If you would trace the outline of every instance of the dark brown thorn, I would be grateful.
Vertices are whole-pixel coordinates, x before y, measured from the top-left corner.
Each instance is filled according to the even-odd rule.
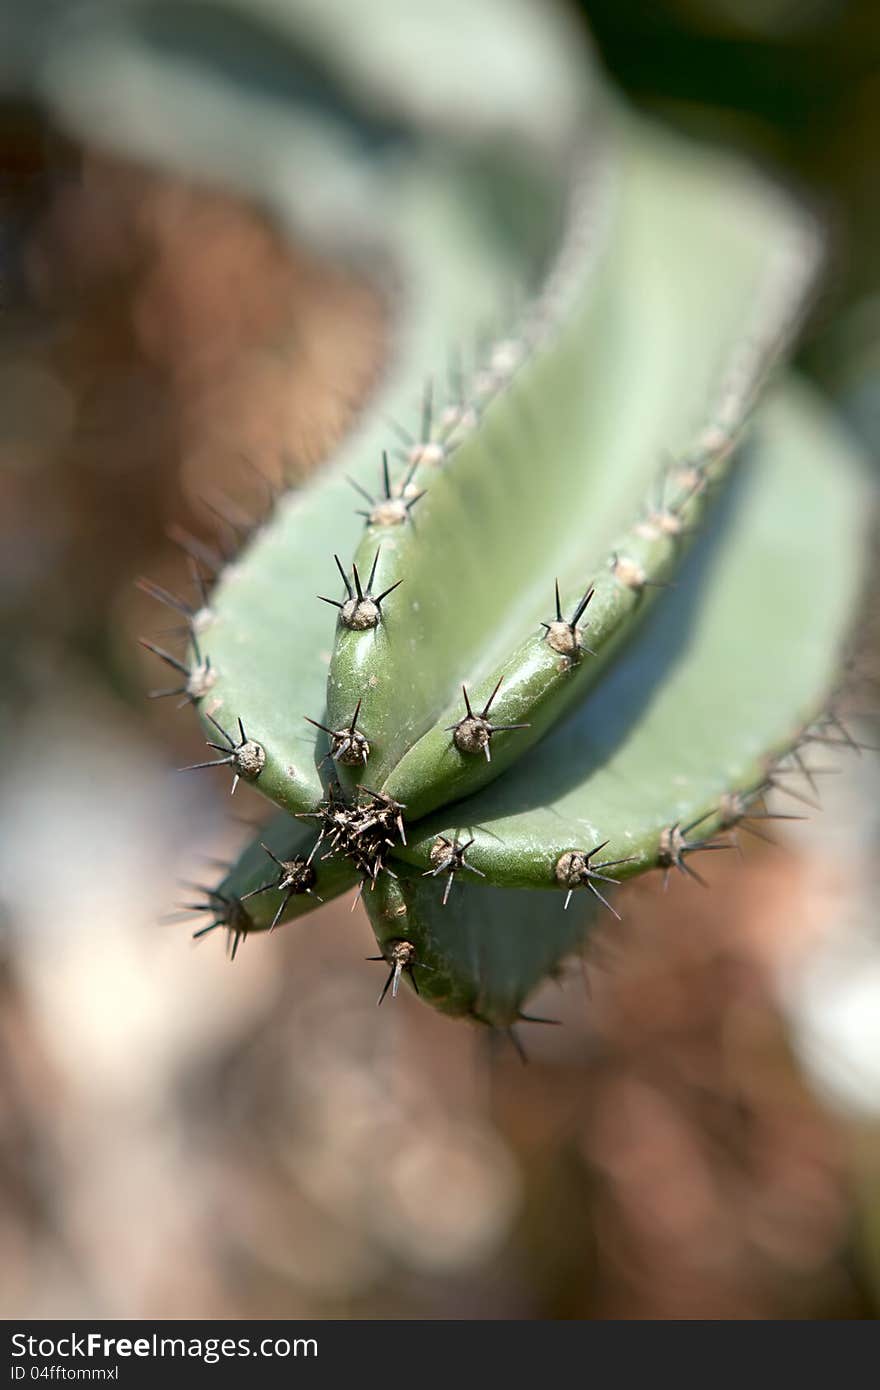
[[[349,600],[354,597],[349,579],[342,565],[338,555],[334,554],[334,560],[338,570],[342,578]],[[337,604],[336,606],[342,607],[342,604]],[[335,602],[331,600],[324,601]]]
[[[382,471],[384,494],[385,499],[390,501],[392,496],[388,456],[387,451],[383,449],[382,454]]]
[[[406,490],[411,484],[421,464],[421,460],[418,456],[410,464],[404,477],[400,487],[400,493],[401,497],[405,497]],[[423,491],[420,496],[424,495]]]
[[[682,836],[685,838],[698,826],[714,815],[720,814],[718,807],[712,807],[700,816],[683,827],[680,828]]]
[[[405,445],[410,447],[414,445],[416,441],[410,431],[392,417],[386,415],[383,417],[385,422],[400,440]]]
[[[512,723],[514,724],[495,725],[491,725],[489,730],[491,734],[499,732],[531,728],[530,723]]]
[[[199,567],[198,559],[194,555],[189,555],[188,558],[192,581],[196,588],[199,596],[200,603],[200,607],[205,608],[209,605],[209,594],[207,585],[204,577]]]
[[[555,586],[556,620],[561,623],[565,621],[562,615],[559,585],[558,579],[555,579]],[[549,625],[543,624],[541,626],[547,626]]]
[[[828,709],[826,716],[826,720],[834,726],[842,736],[845,742],[855,749],[857,752],[861,752],[862,745],[854,738],[843,721],[838,715],[834,709]]]
[[[377,1001],[377,1006],[381,1006],[390,988],[394,985],[394,992],[393,997],[396,997],[398,985],[399,974],[398,965],[392,965],[384,986]]]
[[[245,511],[243,507],[232,499],[217,492],[213,492],[214,502],[209,502],[203,498],[206,505],[210,506],[216,515],[245,541],[256,528],[256,519]]]
[[[593,879],[603,877],[599,875],[592,874],[586,879],[585,885],[590,892],[607,908],[618,921],[622,920],[620,915],[616,910],[596,887]],[[602,881],[615,882],[616,880],[608,879]]]
[[[540,1016],[535,1016],[519,1012],[517,1019],[518,1022],[526,1022],[551,1026],[561,1026],[561,1020],[545,1018]]]
[[[336,607],[341,610],[344,606],[342,602],[337,601],[322,595],[317,595],[320,601],[322,601]]]
[[[233,740],[228,733],[212,715],[207,715],[208,720],[217,730],[225,740],[230,749],[234,749],[235,745]],[[209,746],[217,746],[213,744]]]
[[[212,502],[203,496],[200,500],[202,504],[212,515],[218,521],[228,529],[232,544],[231,549],[226,552],[225,558],[229,560],[233,558],[236,552],[247,538],[248,530],[237,524],[225,513],[217,503]]]
[[[315,720],[308,716],[303,716],[305,720],[315,727],[333,737],[335,733],[335,731],[323,724]]]
[[[862,751],[880,752],[880,746],[869,744],[855,740],[852,736],[845,738],[833,738],[829,736],[820,734],[810,734],[809,743],[817,742],[829,747],[849,747],[853,749],[861,756]]]
[[[497,695],[503,680],[503,675],[497,682],[492,692],[482,710],[480,716],[482,719],[486,719],[490,709]]]
[[[818,788],[815,782],[813,772],[805,763],[801,755],[799,750],[796,748],[791,751],[791,756],[795,762],[799,770],[806,779],[815,796],[819,795]]]
[[[231,754],[220,759],[196,763],[191,765],[187,765],[178,769],[179,772],[231,765],[235,762],[235,756]]]
[[[192,939],[199,939],[219,927],[225,925],[222,919],[218,919],[204,927],[198,929],[192,933]]]
[[[622,858],[612,861],[603,861],[594,867],[601,869],[612,867],[623,864],[638,862],[639,856],[635,855]],[[617,883],[618,880],[611,880]],[[598,852],[594,850],[593,853]]]
[[[276,888],[277,884],[277,880],[271,880],[258,887],[242,895],[240,900],[243,902],[253,897]]]
[[[683,873],[690,877],[704,888],[708,889],[708,882],[691,866],[686,861],[683,853],[675,860],[675,866]]]
[[[589,877],[592,879],[617,886],[619,885],[619,880],[610,876],[598,872],[591,867]],[[603,864],[595,868],[605,867]]]
[[[188,619],[192,618],[192,609],[189,604],[160,585],[144,577],[139,577],[135,582],[136,587],[148,596],[177,612]]]
[[[524,1045],[511,1024],[505,1031],[520,1060],[523,1065],[528,1065],[529,1060]]]
[[[468,693],[466,687],[462,684],[462,690],[468,718],[473,718],[473,713],[470,705]]]
[[[820,813],[822,809],[821,805],[804,794],[789,787],[771,777],[769,780],[771,786],[779,792],[790,796],[814,810]],[[786,772],[786,769],[778,769],[776,776],[783,775],[792,775],[791,771]]]
[[[364,595],[357,565],[353,563],[352,571],[356,594],[359,602],[363,601]],[[368,581],[368,592],[371,586]]]
[[[374,583],[379,559],[381,551],[381,546],[377,548],[372,564],[367,586],[367,592],[372,594],[373,585]],[[359,598],[363,597],[359,590],[358,594]]]
[[[346,480],[352,488],[356,490],[372,508],[375,504],[375,500],[358,481],[346,474]],[[363,512],[358,514],[364,515]]]
[[[570,626],[575,628],[593,597],[595,591],[594,586],[591,585],[580,600],[573,614]]]
[[[838,765],[828,767],[809,767],[810,774],[815,777],[822,776],[839,776],[842,768]],[[790,775],[797,775],[799,770],[794,768],[782,769],[777,768],[777,771],[781,771]]]
[[[380,609],[382,603],[390,594],[392,592],[403,583],[403,578],[391,585],[378,595],[373,597],[373,601]]]
[[[164,649],[146,639],[138,639],[140,645],[158,657],[168,665],[182,674],[188,676],[190,675],[190,671],[187,665],[179,659],[175,657]]]
[[[743,817],[738,823],[738,828],[749,833],[768,844],[778,847],[779,842],[766,832],[757,828],[757,827],[750,823],[751,818],[747,817]]]
[[[354,732],[356,727],[356,723],[359,715],[362,703],[362,697],[358,700],[349,728],[350,732]]]
[[[241,452],[239,456],[241,461],[248,470],[252,477],[265,494],[266,510],[263,517],[268,517],[281,496],[281,490],[271,477],[265,473],[261,467],[245,452]]]
[[[192,562],[199,562],[211,573],[216,575],[223,567],[223,559],[218,553],[183,528],[175,524],[171,524],[167,529],[168,538],[186,553]]]
[[[270,932],[275,930],[283,914],[294,895],[293,890],[287,890],[284,895],[274,915],[271,923],[268,929]]]

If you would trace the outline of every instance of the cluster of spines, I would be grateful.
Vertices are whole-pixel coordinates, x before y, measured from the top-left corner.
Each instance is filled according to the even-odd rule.
[[[472,709],[467,689],[462,685],[462,692],[465,709],[465,713],[454,725],[448,726],[447,732],[452,732],[453,742],[458,751],[466,755],[483,755],[487,762],[491,762],[491,740],[494,734],[528,728],[528,723],[494,724],[489,718],[490,711],[501,685],[500,678],[480,711],[476,714]]]
[[[208,740],[207,746],[220,753],[222,757],[188,765],[179,771],[191,771],[217,767],[230,767],[233,771],[231,794],[235,792],[240,780],[256,781],[265,766],[266,756],[264,746],[248,736],[241,718],[237,720],[240,737],[237,741],[212,715],[206,715],[208,719],[223,739],[223,744]]]
[[[201,885],[191,885],[203,895],[203,900],[182,905],[182,911],[189,916],[202,913],[210,915],[212,920],[206,925],[193,931],[193,939],[198,940],[218,929],[224,929],[227,935],[227,950],[231,960],[235,959],[241,942],[255,929],[254,919],[244,905],[241,897]]]
[[[318,594],[321,601],[338,608],[340,625],[350,630],[361,631],[375,629],[382,620],[382,602],[404,582],[401,578],[376,595],[373,591],[381,548],[377,548],[366,584],[363,584],[356,564],[352,564],[352,576],[350,580],[338,556],[333,557],[345,587],[347,598],[341,601]]]
[[[323,858],[336,854],[344,855],[353,865],[361,879],[360,892],[368,883],[374,888],[381,872],[394,873],[388,866],[388,859],[398,843],[406,844],[404,806],[387,795],[359,785],[352,797],[346,797],[339,784],[332,784],[321,804],[315,811],[299,813],[300,818],[317,820],[318,836],[316,849],[326,843],[327,848]]]
[[[430,850],[430,859],[431,867],[423,872],[423,877],[434,877],[445,875],[446,881],[440,906],[446,907],[456,873],[466,870],[485,880],[486,874],[467,861],[467,851],[474,842],[474,836],[461,843],[457,833],[452,840],[442,834],[436,838]]]
[[[402,977],[405,973],[410,980],[416,994],[420,993],[415,970],[420,969],[430,970],[433,968],[418,960],[416,949],[412,942],[405,939],[398,939],[387,943],[385,954],[365,958],[371,962],[383,962],[389,966],[389,973],[376,1003],[381,1006],[390,990],[393,999],[397,998]]]
[[[317,876],[312,862],[316,854],[319,842],[317,842],[308,856],[293,855],[288,859],[280,859],[268,845],[261,843],[261,847],[278,870],[272,879],[243,895],[241,902],[269,891],[277,891],[280,896],[278,906],[268,929],[272,931],[276,928],[293,897],[303,894],[313,897],[320,905],[324,901],[314,890]]]

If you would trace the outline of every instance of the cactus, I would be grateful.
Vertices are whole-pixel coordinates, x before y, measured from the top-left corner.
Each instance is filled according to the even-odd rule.
[[[382,998],[406,981],[438,1009],[506,1029],[522,1018],[529,992],[579,946],[596,911],[615,913],[614,884],[650,870],[701,878],[700,856],[730,846],[736,826],[759,828],[771,789],[797,791],[805,744],[851,742],[831,700],[864,570],[866,486],[859,458],[814,391],[782,370],[815,287],[822,238],[809,216],[748,167],[655,129],[621,107],[554,12],[533,4],[466,6],[443,18],[452,52],[427,71],[415,21],[444,7],[376,7],[355,51],[334,27],[359,7],[266,4],[248,9],[299,47],[272,53],[287,75],[285,106],[236,93],[240,140],[232,151],[211,140],[209,125],[124,133],[152,157],[206,163],[215,176],[259,194],[294,231],[371,267],[387,299],[390,351],[375,392],[345,442],[305,483],[289,490],[193,604],[151,587],[185,616],[191,634],[185,655],[151,647],[176,673],[171,688],[199,710],[214,764],[276,804],[275,816],[198,908],[238,946],[249,933],[274,929],[359,884],[387,972]],[[135,70],[146,84],[162,54],[128,19],[108,33],[73,36],[44,79],[75,125],[95,118],[72,75],[100,61],[105,84]],[[298,82],[300,46],[334,88],[332,109]],[[247,155],[269,139],[299,167],[299,184]],[[205,92],[181,96],[185,70],[168,65],[170,107],[187,111]],[[462,95],[458,65],[485,56],[485,82]]]

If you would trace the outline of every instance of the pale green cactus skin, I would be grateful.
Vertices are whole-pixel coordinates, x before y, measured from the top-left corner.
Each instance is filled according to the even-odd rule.
[[[92,130],[97,118],[84,76],[99,69],[106,89],[127,78],[146,104],[158,73],[167,83],[168,112],[200,113],[179,129],[133,120],[117,139],[125,148],[182,168],[198,167],[265,200],[295,237],[385,266],[392,348],[385,373],[347,440],[306,485],[288,493],[217,580],[187,659],[190,691],[212,741],[242,722],[260,758],[231,766],[280,809],[217,889],[215,922],[240,937],[292,920],[359,883],[383,958],[437,1008],[506,1029],[522,1016],[529,993],[581,944],[594,907],[611,906],[614,882],[656,869],[699,873],[692,861],[748,815],[812,732],[844,745],[825,717],[864,577],[867,486],[861,460],[820,399],[784,371],[821,264],[821,238],[809,219],[767,181],[733,159],[660,133],[619,107],[563,23],[535,4],[455,6],[454,40],[426,79],[419,29],[432,6],[335,4],[262,4],[240,7],[277,31],[286,95],[269,98],[173,62],[148,30],[118,18],[74,34],[44,73],[48,93],[76,128]],[[300,50],[319,60],[333,113],[298,86]],[[482,53],[485,80],[470,101],[461,98],[460,63]],[[219,141],[210,118],[226,99],[235,140]],[[356,606],[375,561],[380,609]],[[280,860],[309,865],[292,888],[260,844]],[[464,686],[473,711],[487,720],[466,726]],[[370,31],[360,49],[343,35]]]

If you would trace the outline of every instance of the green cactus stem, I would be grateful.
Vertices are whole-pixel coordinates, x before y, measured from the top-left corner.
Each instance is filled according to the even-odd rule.
[[[76,129],[91,129],[95,103],[82,74],[132,77],[132,112],[160,79],[182,127],[135,125],[116,137],[149,157],[204,171],[263,200],[289,233],[369,275],[385,305],[386,355],[375,389],[342,445],[302,486],[284,493],[230,561],[188,541],[197,565],[218,573],[190,604],[148,584],[154,598],[182,614],[190,635],[185,652],[150,647],[175,673],[169,689],[198,708],[216,765],[278,807],[278,813],[199,907],[236,950],[249,932],[274,928],[359,883],[387,972],[382,998],[408,984],[439,1009],[506,1029],[523,1019],[528,994],[579,946],[596,912],[615,912],[614,883],[651,870],[702,878],[701,854],[729,846],[735,826],[782,812],[764,799],[806,768],[810,739],[847,743],[824,714],[864,579],[867,486],[859,455],[814,394],[785,370],[820,267],[821,236],[806,214],[745,164],[664,133],[620,108],[563,22],[538,3],[452,5],[446,59],[424,74],[424,37],[443,8],[422,0],[365,10],[354,0],[280,7],[260,0],[260,23],[274,33],[271,98],[246,82],[235,54],[256,52],[251,18],[233,3],[222,25],[208,6],[194,8],[184,32],[158,3],[79,30],[46,67],[43,81]],[[463,96],[459,65],[483,54],[487,81]],[[220,142],[213,114],[230,111]]]

